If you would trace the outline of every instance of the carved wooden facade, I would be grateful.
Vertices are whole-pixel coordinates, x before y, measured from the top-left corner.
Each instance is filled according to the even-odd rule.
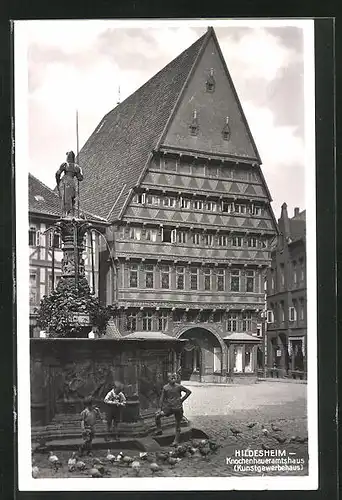
[[[87,200],[89,210],[106,211],[111,227],[106,230],[111,252],[101,257],[100,295],[106,302],[117,306],[117,326],[123,335],[133,331],[162,331],[171,335],[186,337],[195,329],[201,353],[202,379],[226,377],[230,369],[227,343],[222,339],[231,333],[246,333],[258,344],[257,333],[260,325],[260,313],[264,306],[264,277],[270,262],[270,252],[277,233],[276,224],[270,203],[271,199],[261,168],[260,158],[214,32],[211,28],[206,34],[125,101],[105,116],[80,153],[84,175],[82,199]],[[129,157],[122,145],[129,141]]]

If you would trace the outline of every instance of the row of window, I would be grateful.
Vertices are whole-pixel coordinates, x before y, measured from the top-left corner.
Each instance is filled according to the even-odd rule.
[[[247,202],[243,203],[239,203],[231,201],[223,201],[219,202],[215,201],[207,201],[183,197],[164,196],[142,193],[134,194],[133,201],[134,203],[159,207],[184,209],[197,211],[218,212],[233,214],[246,214],[259,216],[264,215],[264,207],[257,204]]]
[[[294,261],[290,264],[291,268],[290,280],[291,282],[286,284],[289,286],[295,287],[304,282],[305,278],[305,265],[304,258],[300,258],[298,261]],[[284,263],[280,263],[278,267],[278,274],[276,269],[270,269],[271,277],[271,292],[277,290],[277,284],[281,290],[285,287],[285,267]]]
[[[29,279],[29,299],[30,305],[37,305],[38,301],[37,275],[36,273],[32,272],[30,272]],[[48,284],[47,295],[51,294],[52,288],[52,276],[50,273],[48,276],[48,281],[47,286]],[[55,275],[54,282],[54,288],[55,290],[61,277],[60,275]]]
[[[291,322],[303,321],[305,317],[305,301],[303,297],[298,300],[293,299],[292,304],[288,309],[288,321]],[[271,309],[267,311],[267,322],[270,323],[280,322],[281,323],[285,321],[285,308],[284,301],[280,301],[278,304],[270,303]]]
[[[131,264],[129,270],[129,287],[132,288],[144,287],[150,289],[155,288],[155,275],[156,271],[154,264],[146,264],[141,267],[143,283],[140,283],[141,277],[139,271],[139,264]],[[196,267],[187,268],[183,266],[176,266],[175,270],[176,278],[176,290],[182,290],[186,289],[186,276],[187,278],[188,286],[190,290],[196,290],[200,289],[200,269]],[[220,291],[225,291],[226,287],[225,268],[218,268],[214,270],[211,268],[201,268],[203,287],[204,290],[209,291],[213,290]],[[168,265],[161,265],[159,268],[160,288],[167,290],[171,289],[171,267]],[[230,291],[237,292],[241,291],[241,271],[238,269],[232,269],[230,272]],[[245,272],[245,284],[246,292],[255,292],[255,270],[249,270]]]
[[[225,319],[223,319],[223,311],[217,311],[213,313],[206,311],[199,312],[195,311],[184,312],[176,311],[171,315],[166,311],[159,311],[156,313],[147,310],[141,313],[137,311],[130,312],[126,317],[126,329],[129,331],[135,331],[141,329],[144,331],[153,331],[156,329],[163,331],[169,329],[169,321],[180,322],[207,322],[209,321],[220,322],[224,321],[227,331],[232,332],[245,331],[252,331],[253,325],[253,316],[251,311],[237,312],[228,313]]]
[[[36,227],[32,226],[33,227],[30,227],[28,232],[29,246],[33,247],[40,246],[41,246],[42,239],[42,235],[41,233]],[[53,233],[53,231],[49,231],[46,233],[47,239],[47,243],[48,247],[52,248],[53,247],[59,249],[61,248],[61,237],[59,233]]]
[[[205,177],[215,178],[230,179],[242,181],[256,182],[260,181],[258,175],[255,171],[244,168],[240,165],[233,168],[227,165],[217,166],[219,165],[209,165],[197,163],[187,163],[175,158],[171,158],[161,157],[153,161],[152,168],[169,172],[176,172],[181,174]]]
[[[161,242],[177,244],[185,244],[190,243],[194,245],[228,247],[235,247],[239,248],[243,247],[264,249],[267,248],[267,238],[252,236],[232,236],[225,234],[219,234],[206,232],[190,231],[179,229],[174,229],[163,227],[160,230],[153,228],[128,227],[122,226],[119,230],[119,238],[124,239],[128,238],[134,240],[140,241],[141,240],[153,242]]]

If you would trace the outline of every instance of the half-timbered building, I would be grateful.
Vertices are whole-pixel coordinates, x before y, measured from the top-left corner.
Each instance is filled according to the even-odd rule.
[[[107,237],[111,250],[100,255],[100,298],[117,307],[116,325],[122,335],[138,332],[161,332],[190,340],[181,359],[182,377],[206,381],[222,381],[233,375],[256,375],[261,314],[264,304],[264,281],[266,269],[270,262],[270,249],[278,231],[270,203],[271,197],[261,169],[261,160],[213,28],[204,35],[128,98],[104,116],[80,152],[79,161],[85,175],[80,187],[84,208],[108,220]]]

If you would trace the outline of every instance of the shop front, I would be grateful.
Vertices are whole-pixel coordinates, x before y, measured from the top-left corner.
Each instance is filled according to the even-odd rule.
[[[261,340],[259,338],[244,332],[235,332],[223,338],[227,346],[228,354],[228,371],[227,373],[229,381],[236,383],[237,382],[255,382],[257,378],[258,362],[258,348],[261,344]]]

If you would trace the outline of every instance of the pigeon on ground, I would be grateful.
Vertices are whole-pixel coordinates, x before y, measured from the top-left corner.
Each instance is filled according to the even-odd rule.
[[[282,436],[277,435],[273,437],[275,438],[273,439],[275,439],[281,444],[282,444],[286,442],[286,437],[282,437]]]
[[[274,432],[280,432],[281,430],[281,429],[273,424],[271,424],[271,427]]]
[[[39,473],[40,473],[38,466],[34,465],[32,467],[32,477],[36,479],[37,478],[39,477]]]
[[[263,427],[262,432],[265,436],[268,436],[269,435],[269,431],[265,428],[264,429]]]
[[[150,469],[152,473],[152,475],[153,475],[160,470],[160,466],[157,463],[153,462],[150,465]]]
[[[263,443],[262,444],[262,449],[266,451],[269,451],[271,448]]]
[[[86,466],[86,464],[82,461],[77,461],[76,466],[77,469],[81,471],[85,470]]]
[[[247,424],[247,427],[251,429],[257,425],[257,423],[256,422],[252,422],[252,423]]]
[[[230,429],[232,433],[235,437],[239,437],[237,436],[242,433],[242,431],[236,428],[232,427],[230,427]]]
[[[89,470],[89,474],[90,474],[92,478],[102,478],[103,476],[99,470],[96,468],[94,467]]]

